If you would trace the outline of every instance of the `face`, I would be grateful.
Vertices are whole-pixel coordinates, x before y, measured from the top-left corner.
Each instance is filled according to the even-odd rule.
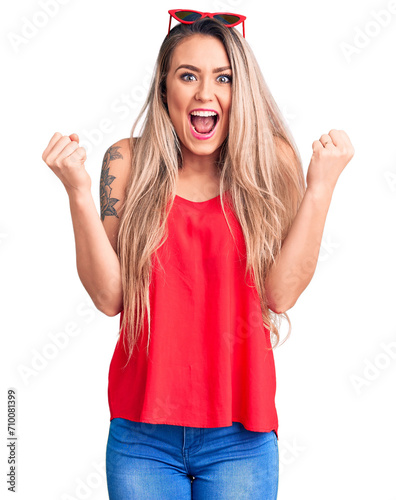
[[[197,34],[190,37],[179,44],[174,51],[166,81],[166,101],[168,105],[169,114],[181,144],[184,159],[187,155],[209,156],[214,158],[219,154],[219,149],[227,136],[229,127],[229,112],[231,105],[231,91],[232,73],[229,60],[224,47],[220,40],[211,36]],[[214,110],[218,115],[214,131],[206,135],[199,135],[192,129],[190,113],[195,109]],[[188,69],[185,65],[189,65]]]

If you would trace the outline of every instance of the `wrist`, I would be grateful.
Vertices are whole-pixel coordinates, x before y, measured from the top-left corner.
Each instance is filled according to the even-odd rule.
[[[67,190],[67,192],[69,199],[70,203],[73,203],[79,205],[83,205],[87,203],[92,200],[92,195],[91,191],[87,189],[81,190],[75,189],[71,189],[73,190]]]
[[[316,199],[322,200],[327,199],[331,199],[334,191],[334,187],[329,185],[327,185],[321,184],[323,185],[307,186],[306,192],[310,195]]]

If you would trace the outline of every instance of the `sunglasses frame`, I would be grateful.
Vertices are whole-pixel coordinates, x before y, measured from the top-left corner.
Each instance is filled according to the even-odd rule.
[[[245,26],[244,22],[247,17],[240,14],[231,13],[227,12],[218,12],[212,13],[206,12],[202,12],[189,9],[175,9],[167,11],[170,15],[168,31],[169,36],[170,30],[172,17],[177,21],[184,24],[192,24],[199,19],[192,21],[188,21],[180,20],[177,16],[177,12],[191,12],[196,13],[201,15],[201,19],[205,17],[214,18],[215,15],[230,15],[239,17],[238,21],[232,24],[223,24],[227,27],[232,27],[236,26],[242,22],[243,28],[243,36],[245,39]]]

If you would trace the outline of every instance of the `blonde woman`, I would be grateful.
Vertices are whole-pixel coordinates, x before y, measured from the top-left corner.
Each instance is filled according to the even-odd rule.
[[[299,153],[246,40],[235,27],[246,19],[243,15],[203,13],[178,9],[168,12],[180,23],[170,30],[161,45],[148,97],[132,128],[130,139],[123,139],[110,146],[104,156],[101,180],[101,218],[97,213],[91,193],[91,180],[84,167],[86,156],[75,135],[54,134],[42,157],[64,184],[69,196],[75,237],[79,277],[99,310],[110,317],[121,313],[119,336],[110,365],[108,392],[110,411],[110,426],[106,453],[107,482],[110,499],[211,499],[276,499],[278,488],[278,420],[275,405],[276,382],[273,350],[279,343],[279,319],[293,306],[312,278],[316,265],[327,212],[338,177],[355,152],[345,131],[333,130],[313,142],[313,153],[305,181]],[[147,110],[140,137],[133,137],[136,124]]]

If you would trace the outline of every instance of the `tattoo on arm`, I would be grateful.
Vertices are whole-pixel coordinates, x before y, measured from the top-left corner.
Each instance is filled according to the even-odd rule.
[[[119,201],[119,199],[111,197],[111,193],[112,189],[110,186],[114,180],[116,176],[109,175],[110,161],[117,159],[123,159],[123,157],[118,150],[121,146],[110,146],[106,152],[103,160],[102,167],[100,183],[100,195],[101,217],[102,222],[106,216],[115,216],[119,218],[116,211],[114,207],[115,203]]]

